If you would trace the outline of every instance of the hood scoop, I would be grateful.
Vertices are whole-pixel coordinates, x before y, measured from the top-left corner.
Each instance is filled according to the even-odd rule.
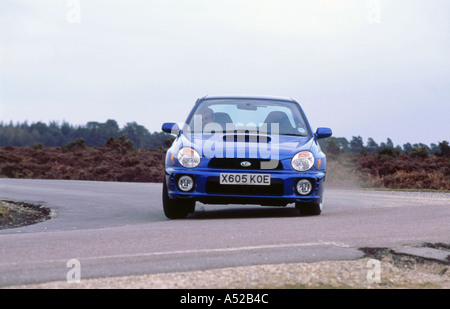
[[[223,137],[223,141],[228,142],[232,142],[261,143],[270,143],[271,141],[271,137],[266,135],[248,134],[225,134]]]

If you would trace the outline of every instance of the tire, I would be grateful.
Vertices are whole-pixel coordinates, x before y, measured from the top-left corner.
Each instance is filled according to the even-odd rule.
[[[195,211],[195,201],[184,199],[171,199],[168,194],[168,191],[166,182],[164,179],[163,183],[163,187],[162,198],[164,212],[167,218],[172,219],[182,219],[187,218],[188,214]]]
[[[323,206],[323,198],[322,200],[319,204],[315,203],[307,203],[297,202],[295,203],[295,207],[299,210],[300,214],[300,215],[311,216],[316,216],[321,214]]]

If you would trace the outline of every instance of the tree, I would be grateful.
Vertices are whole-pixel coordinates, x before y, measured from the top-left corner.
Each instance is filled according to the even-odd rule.
[[[384,148],[394,148],[394,145],[391,139],[389,138],[387,138],[387,142],[386,143],[382,142],[380,143],[379,150],[383,149]]]
[[[137,148],[146,148],[149,143],[150,134],[148,130],[144,127],[140,125],[135,122],[131,122],[126,124],[122,131],[133,143]]]
[[[360,153],[364,148],[363,144],[363,140],[361,136],[356,137],[354,136],[353,136],[351,141],[350,142],[350,146],[351,152],[356,153]]]
[[[394,148],[394,144],[390,138],[387,138],[387,140],[386,147],[390,148]]]
[[[69,123],[65,122],[64,121],[61,127],[61,131],[62,135],[66,138],[69,137],[73,130],[73,128]]]
[[[412,151],[413,148],[411,144],[409,142],[403,145],[403,151],[408,154]]]
[[[378,153],[381,155],[396,156],[401,153],[401,149],[398,145],[395,149],[394,146],[394,145],[391,139],[389,138],[387,138],[387,142],[385,143],[383,142],[381,143],[379,148],[378,149]]]
[[[341,151],[341,149],[338,143],[335,138],[330,138],[327,145],[326,150],[329,153],[333,155],[338,155]]]
[[[346,138],[344,137],[338,137],[340,138],[335,138],[341,149],[341,150],[345,152],[349,152],[350,150],[350,144]]]
[[[368,138],[367,147],[366,146],[367,151],[373,153],[377,152],[379,147],[377,143],[375,142],[373,138]]]
[[[444,142],[440,142],[438,146],[439,150],[439,156],[450,157],[450,149],[449,142],[447,141],[442,141]]]

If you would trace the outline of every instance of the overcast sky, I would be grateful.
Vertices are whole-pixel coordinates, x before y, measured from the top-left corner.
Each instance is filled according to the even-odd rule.
[[[163,122],[183,122],[198,97],[210,94],[258,94],[293,97],[300,102],[314,130],[319,126],[331,127],[336,137],[362,136],[365,144],[369,136],[379,143],[391,138],[395,145],[408,142],[428,144],[450,139],[450,1],[444,0],[162,0],[156,1],[142,0],[0,0],[0,122],[66,121],[74,125],[116,119],[121,127],[128,122],[136,121],[151,131],[159,131]]]

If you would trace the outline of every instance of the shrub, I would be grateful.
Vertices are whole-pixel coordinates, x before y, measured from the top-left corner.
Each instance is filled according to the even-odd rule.
[[[62,147],[63,151],[64,152],[76,150],[81,150],[86,148],[85,140],[84,138],[80,138],[78,139],[73,141]]]
[[[393,157],[399,156],[398,155],[402,152],[398,149],[397,149],[390,147],[383,147],[378,153],[379,155],[383,155]]]
[[[33,149],[38,150],[43,149],[43,147],[44,147],[42,143],[36,142],[32,147]]]
[[[116,139],[112,137],[109,138],[105,144],[105,148],[106,147],[113,149],[122,154],[126,154],[128,151],[133,150],[133,144],[131,140],[126,138],[125,134],[124,134],[117,139]]]
[[[410,156],[414,158],[417,157],[422,158],[424,159],[429,157],[430,155],[429,151],[426,147],[422,146],[418,146],[420,147],[413,148],[410,154]]]

